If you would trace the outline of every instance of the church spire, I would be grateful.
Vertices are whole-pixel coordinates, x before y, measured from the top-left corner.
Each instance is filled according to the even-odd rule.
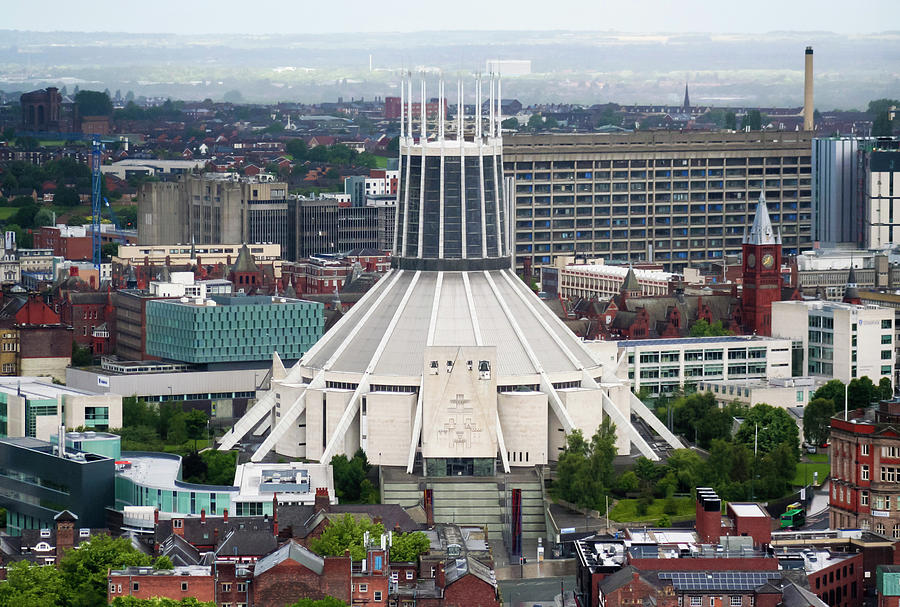
[[[689,111],[691,107],[690,104],[688,84],[686,80],[685,86],[683,106],[682,106],[684,110]]]
[[[743,240],[743,244],[762,245],[770,245],[781,244],[781,238],[780,234],[776,233],[772,225],[768,212],[764,195],[761,194],[758,203],[753,223],[748,233],[746,233]]]

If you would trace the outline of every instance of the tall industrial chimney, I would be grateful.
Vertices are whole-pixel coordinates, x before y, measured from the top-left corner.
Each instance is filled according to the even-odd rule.
[[[806,131],[814,131],[814,111],[813,88],[813,50],[811,46],[807,46],[805,52],[805,71],[804,90],[803,129]]]

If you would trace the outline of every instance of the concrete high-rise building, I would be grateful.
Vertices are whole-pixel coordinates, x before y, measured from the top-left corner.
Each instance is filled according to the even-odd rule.
[[[515,177],[513,212],[516,267],[550,265],[558,255],[604,256],[614,262],[650,261],[662,264],[671,273],[741,252],[742,236],[754,219],[754,201],[764,194],[773,226],[781,233],[784,255],[792,255],[810,247],[812,231],[811,132],[768,132],[710,133],[659,131],[613,134],[514,135],[504,142],[505,174]]]
[[[846,137],[813,138],[812,147],[813,201],[813,240],[819,242],[821,247],[830,247],[843,244],[862,246],[865,240],[864,226],[865,210],[865,191],[863,184],[865,150],[872,140],[868,138]]]
[[[881,248],[900,243],[900,151],[896,149],[876,149],[869,153],[866,160],[865,175],[865,194],[867,206],[866,229],[866,245],[870,248]]]
[[[615,375],[616,345],[610,342],[593,349],[578,339],[511,270],[509,232],[505,229],[508,202],[504,195],[499,84],[490,81],[488,115],[481,115],[482,79],[476,82],[476,116],[466,117],[460,87],[457,120],[450,124],[442,112],[431,125],[421,113],[406,112],[400,136],[400,183],[393,267],[291,370],[274,363],[271,389],[224,438],[220,448],[229,449],[248,432],[269,433],[251,458],[256,462],[271,452],[326,462],[336,454],[364,449],[371,463],[434,476],[495,476],[495,461],[507,472],[557,460],[566,435],[577,429],[591,436],[606,415],[616,424],[619,453],[629,453],[633,444],[651,460],[659,457],[631,424],[631,414],[640,415],[673,446],[681,444]],[[412,102],[412,82],[403,82],[404,106]],[[495,488],[492,511],[498,509]]]
[[[200,244],[227,242],[270,242],[280,244],[285,252],[291,250],[293,244],[289,237],[289,221],[286,183],[258,178],[242,178],[229,174],[208,173],[201,175],[184,175],[178,182],[157,182],[145,184],[138,196],[138,239],[140,244],[153,245],[194,242]]]

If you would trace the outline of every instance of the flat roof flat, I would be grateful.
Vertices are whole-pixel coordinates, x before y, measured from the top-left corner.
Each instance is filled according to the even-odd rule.
[[[733,503],[733,502],[728,505],[736,515],[743,517],[759,517],[768,518],[768,516],[757,503]]]
[[[726,336],[669,338],[634,340],[624,340],[616,342],[619,347],[639,346],[644,345],[650,346],[655,345],[661,346],[670,345],[686,345],[695,344],[699,346],[704,344],[719,343],[738,343],[743,342],[752,343],[778,341],[785,341],[785,339],[765,336],[753,335],[751,336]]]
[[[30,377],[1,377],[0,382],[0,391],[10,394],[20,394],[26,397],[45,400],[55,399],[60,395],[87,396],[99,396],[99,393],[80,390],[47,382],[46,378]]]

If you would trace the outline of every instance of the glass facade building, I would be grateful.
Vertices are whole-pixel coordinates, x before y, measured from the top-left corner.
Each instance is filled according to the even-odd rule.
[[[148,354],[166,359],[194,363],[209,363],[271,359],[274,350],[284,359],[298,359],[322,336],[324,328],[324,307],[321,303],[269,296],[214,296],[197,304],[194,300],[154,300],[147,303],[147,317],[146,348]]]

